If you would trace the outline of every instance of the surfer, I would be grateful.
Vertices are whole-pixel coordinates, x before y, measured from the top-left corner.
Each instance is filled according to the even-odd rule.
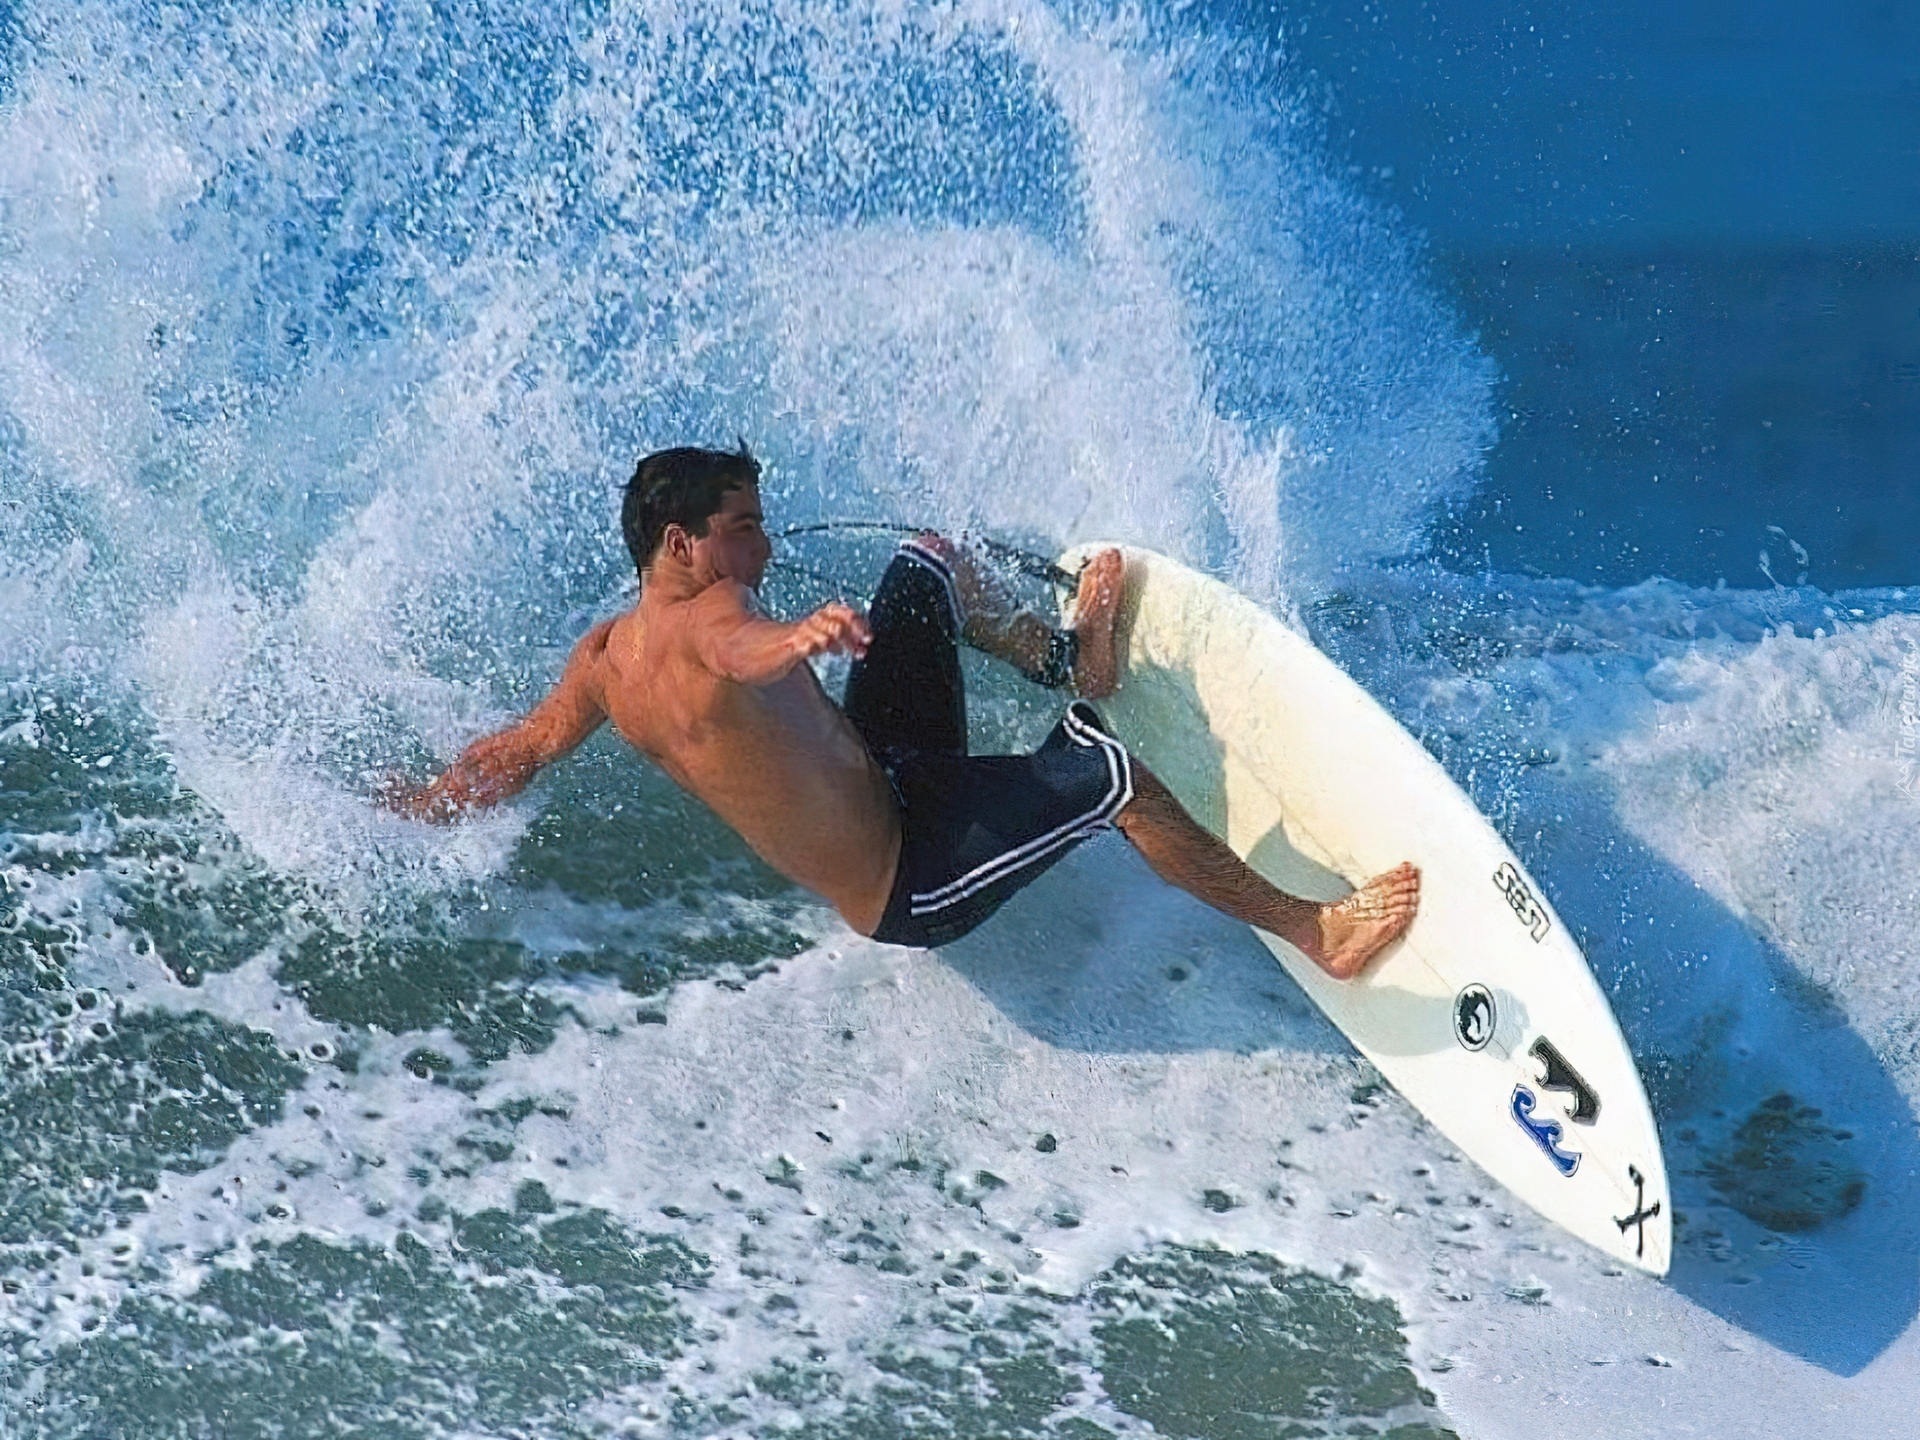
[[[1161,878],[1223,912],[1289,941],[1337,979],[1349,979],[1410,923],[1418,903],[1419,871],[1404,863],[1331,904],[1296,898],[1272,886],[1188,815],[1168,790],[1107,731],[1090,703],[1117,688],[1114,622],[1124,572],[1118,551],[1101,552],[1080,573],[1072,628],[1060,631],[1018,607],[966,546],[929,533],[902,542],[864,615],[836,601],[791,624],[766,617],[756,595],[772,551],[761,511],[758,463],[749,455],[679,447],[642,459],[625,491],[621,527],[643,582],[634,608],[591,629],[574,647],[558,685],[520,722],[474,742],[431,784],[394,788],[385,803],[411,817],[441,822],[518,793],[542,767],[575,750],[604,720],[739,833],[772,868],[825,898],[856,932],[889,943],[935,947],[970,931],[1088,835],[1116,827]],[[1032,755],[969,756],[958,644],[963,641],[1011,664],[1041,684],[1079,692],[1048,739]],[[831,702],[806,661],[829,652],[853,659],[843,707]]]

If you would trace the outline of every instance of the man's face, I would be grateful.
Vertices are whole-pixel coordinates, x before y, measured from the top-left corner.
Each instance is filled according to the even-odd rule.
[[[724,493],[721,509],[708,519],[706,535],[693,539],[693,567],[706,580],[731,579],[757,590],[771,555],[771,543],[765,532],[758,488],[749,484]]]

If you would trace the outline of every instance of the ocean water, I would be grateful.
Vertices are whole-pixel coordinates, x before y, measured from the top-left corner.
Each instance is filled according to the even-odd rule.
[[[1561,363],[1545,239],[1527,293],[1486,322],[1514,213],[1493,203],[1479,237],[1367,166],[1327,13],[1037,4],[379,3],[65,4],[0,11],[0,1430],[23,1437],[288,1436],[1612,1436],[1903,1434],[1920,1387],[1920,993],[1920,590],[1899,544],[1824,569],[1782,516],[1763,571],[1724,562],[1744,542],[1647,506],[1632,410],[1597,451],[1511,401]],[[769,507],[792,523],[851,516],[973,528],[1042,549],[1102,536],[1151,544],[1227,578],[1309,632],[1426,743],[1516,846],[1577,931],[1640,1059],[1673,1172],[1677,1258],[1665,1282],[1624,1273],[1515,1205],[1378,1080],[1244,931],[1156,884],[1117,838],[1088,844],[976,934],[936,955],[871,945],[766,869],[696,804],[603,736],[503,810],[446,830],[403,823],[368,801],[383,775],[424,771],[540,694],[573,637],[632,594],[615,522],[619,483],[647,448],[742,436],[767,460]],[[786,549],[767,600],[788,613],[875,576],[875,544],[830,536]],[[980,663],[971,669],[977,747],[1032,744],[1058,700]],[[1832,550],[1908,452],[1856,418]],[[1508,529],[1545,467],[1588,477],[1596,513]],[[1641,302],[1620,302],[1579,404],[1632,371]],[[1629,224],[1582,253],[1592,285],[1628,275]],[[1702,382],[1691,425],[1744,414]],[[1714,451],[1713,490],[1760,441]]]

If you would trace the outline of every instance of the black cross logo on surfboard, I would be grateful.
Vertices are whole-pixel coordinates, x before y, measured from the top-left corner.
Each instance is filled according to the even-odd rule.
[[[1661,1213],[1661,1202],[1657,1201],[1650,1207],[1646,1207],[1644,1201],[1644,1179],[1637,1167],[1629,1164],[1629,1174],[1636,1187],[1636,1209],[1625,1218],[1613,1217],[1623,1236],[1628,1226],[1637,1226],[1636,1257],[1644,1257],[1644,1224]]]

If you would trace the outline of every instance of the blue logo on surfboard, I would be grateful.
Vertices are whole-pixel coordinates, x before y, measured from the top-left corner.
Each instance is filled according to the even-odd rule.
[[[1563,1176],[1571,1178],[1579,1167],[1581,1153],[1560,1150],[1558,1143],[1563,1133],[1561,1125],[1554,1120],[1536,1120],[1532,1118],[1537,1102],[1535,1094],[1524,1085],[1516,1085],[1511,1098],[1511,1113],[1516,1122],[1527,1132],[1546,1154]]]

